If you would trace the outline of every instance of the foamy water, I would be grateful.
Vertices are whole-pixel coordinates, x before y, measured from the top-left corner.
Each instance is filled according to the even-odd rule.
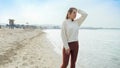
[[[89,30],[81,29],[79,32],[79,51],[77,63],[77,68],[120,68],[120,30],[105,30],[101,29],[97,30]],[[46,30],[43,30],[48,33],[47,37],[48,37],[54,46],[55,47],[55,51],[59,54],[61,55],[62,49],[62,44],[63,46],[61,38],[60,31],[59,29],[50,29]]]

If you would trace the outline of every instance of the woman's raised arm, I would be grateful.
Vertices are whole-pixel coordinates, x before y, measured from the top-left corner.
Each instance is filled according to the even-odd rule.
[[[80,15],[81,13],[81,17],[79,17],[79,18],[75,20],[78,24],[80,26],[81,25],[88,15],[85,11],[79,9],[78,12]]]

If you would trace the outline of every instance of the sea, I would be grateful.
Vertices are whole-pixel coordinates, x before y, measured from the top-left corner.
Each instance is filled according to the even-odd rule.
[[[120,68],[120,29],[80,29],[79,32],[79,49],[78,56],[76,64],[76,68]],[[46,32],[48,40],[49,39],[50,40],[54,47],[54,51],[60,55],[62,58],[62,49],[63,45],[61,37],[61,29],[44,29],[44,32]]]

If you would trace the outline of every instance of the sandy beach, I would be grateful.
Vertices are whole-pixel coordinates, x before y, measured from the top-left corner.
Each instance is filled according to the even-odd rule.
[[[39,29],[34,29],[36,30],[32,29],[31,30],[29,29],[26,30],[22,29],[13,29],[15,30],[7,29],[0,29],[0,68],[59,68],[60,66],[61,61],[60,56],[55,53],[57,52],[54,52],[54,48],[49,40],[47,39],[46,34],[46,33]]]

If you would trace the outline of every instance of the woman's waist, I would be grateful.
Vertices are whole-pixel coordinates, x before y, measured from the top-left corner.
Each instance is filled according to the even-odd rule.
[[[77,38],[76,40],[69,40],[68,43],[71,43],[78,42]]]
[[[69,38],[67,39],[69,43],[70,42],[78,41],[78,38],[76,37],[72,38]]]
[[[76,41],[74,41],[68,42],[69,47],[70,46],[74,46],[72,45],[76,46],[74,45],[79,45],[78,40]]]

